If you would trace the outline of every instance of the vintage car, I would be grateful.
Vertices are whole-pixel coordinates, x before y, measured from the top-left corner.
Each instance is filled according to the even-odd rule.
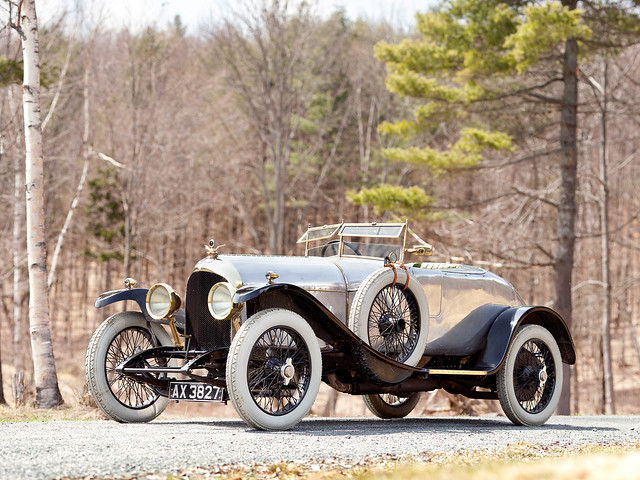
[[[134,279],[126,279],[124,289],[103,293],[96,301],[96,308],[131,299],[140,310],[119,312],[105,320],[91,338],[86,358],[86,370],[89,392],[102,412],[120,422],[147,422],[161,414],[170,401],[231,401],[241,419],[254,428],[269,430],[290,429],[310,411],[322,381],[340,392],[362,396],[368,409],[380,418],[401,418],[412,412],[422,392],[439,389],[473,398],[498,399],[507,417],[516,425],[540,425],[547,421],[558,404],[563,380],[562,363],[573,364],[576,356],[571,335],[561,316],[545,306],[526,306],[516,290],[506,281],[482,268],[454,263],[424,263],[418,256],[431,254],[431,248],[409,229],[406,223],[347,223],[309,228],[298,242],[304,245],[305,256],[267,256],[222,254],[213,240],[206,245],[207,255],[196,264],[187,284],[184,310],[179,294],[168,284],[158,283],[148,289],[136,288]]]

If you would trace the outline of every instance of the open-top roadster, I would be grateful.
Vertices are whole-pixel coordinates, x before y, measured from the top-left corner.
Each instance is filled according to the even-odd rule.
[[[550,308],[526,305],[507,281],[481,268],[451,263],[427,263],[407,258],[430,254],[432,248],[410,231],[406,223],[342,224],[309,228],[298,242],[305,245],[305,256],[222,255],[213,240],[206,246],[208,255],[197,263],[187,283],[185,309],[176,290],[161,282],[148,289],[136,288],[133,279],[125,280],[125,289],[102,293],[96,301],[96,308],[129,299],[137,303],[139,310],[116,313],[101,324],[90,341],[86,359],[86,371],[89,390],[100,410],[119,422],[147,422],[160,415],[170,401],[230,401],[241,418],[254,428],[270,430],[290,429],[309,412],[322,381],[341,392],[362,396],[369,410],[381,418],[399,418],[408,415],[417,404],[421,392],[440,388],[472,398],[499,399],[506,416],[517,425],[541,425],[551,416],[558,403],[563,380],[562,363],[574,364],[576,358],[571,335],[562,318]],[[417,244],[408,247],[407,238],[414,238]]]

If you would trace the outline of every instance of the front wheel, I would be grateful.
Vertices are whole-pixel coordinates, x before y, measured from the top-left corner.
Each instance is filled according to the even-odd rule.
[[[558,404],[562,388],[563,379],[561,355],[556,341],[549,331],[538,325],[526,325],[518,329],[507,354],[503,365],[497,375],[497,389],[500,402],[507,417],[516,425],[534,426],[543,424],[550,418]]]
[[[101,324],[92,337],[88,348],[85,362],[86,374],[89,391],[96,404],[106,415],[119,422],[148,422],[162,413],[169,403],[169,399],[161,396],[148,384],[139,382],[131,378],[116,372],[117,365],[134,354],[154,347],[153,339],[143,315],[138,312],[121,312],[110,317]],[[162,345],[171,345],[171,339],[164,330],[157,329],[156,336]]]
[[[369,411],[378,417],[384,419],[403,418],[411,413],[419,401],[421,394],[420,392],[414,392],[405,397],[389,394],[378,394],[364,395],[363,400]]]
[[[229,396],[236,411],[245,422],[255,428],[265,430],[285,430],[294,426],[307,414],[316,398],[321,380],[322,364],[320,347],[312,328],[299,314],[283,309],[268,309],[255,314],[244,323],[232,341],[227,359],[226,380]]]

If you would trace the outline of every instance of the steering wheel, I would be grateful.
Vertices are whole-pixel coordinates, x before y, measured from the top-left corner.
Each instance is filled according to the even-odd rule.
[[[338,255],[338,249],[336,244],[339,244],[340,240],[338,239],[333,239],[323,246],[321,252],[321,256],[324,257],[328,249],[331,248],[333,249],[333,255]],[[357,248],[356,246],[350,243],[345,241],[344,245],[349,247],[357,256],[362,256],[361,252]]]

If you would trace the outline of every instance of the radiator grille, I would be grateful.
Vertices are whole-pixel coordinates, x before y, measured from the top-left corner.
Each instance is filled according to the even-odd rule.
[[[231,339],[231,320],[220,321],[213,318],[208,309],[207,299],[211,287],[216,283],[226,280],[220,276],[210,272],[199,271],[193,273],[190,277],[187,285],[186,300],[186,333],[192,336],[195,348],[207,350],[229,346]]]

